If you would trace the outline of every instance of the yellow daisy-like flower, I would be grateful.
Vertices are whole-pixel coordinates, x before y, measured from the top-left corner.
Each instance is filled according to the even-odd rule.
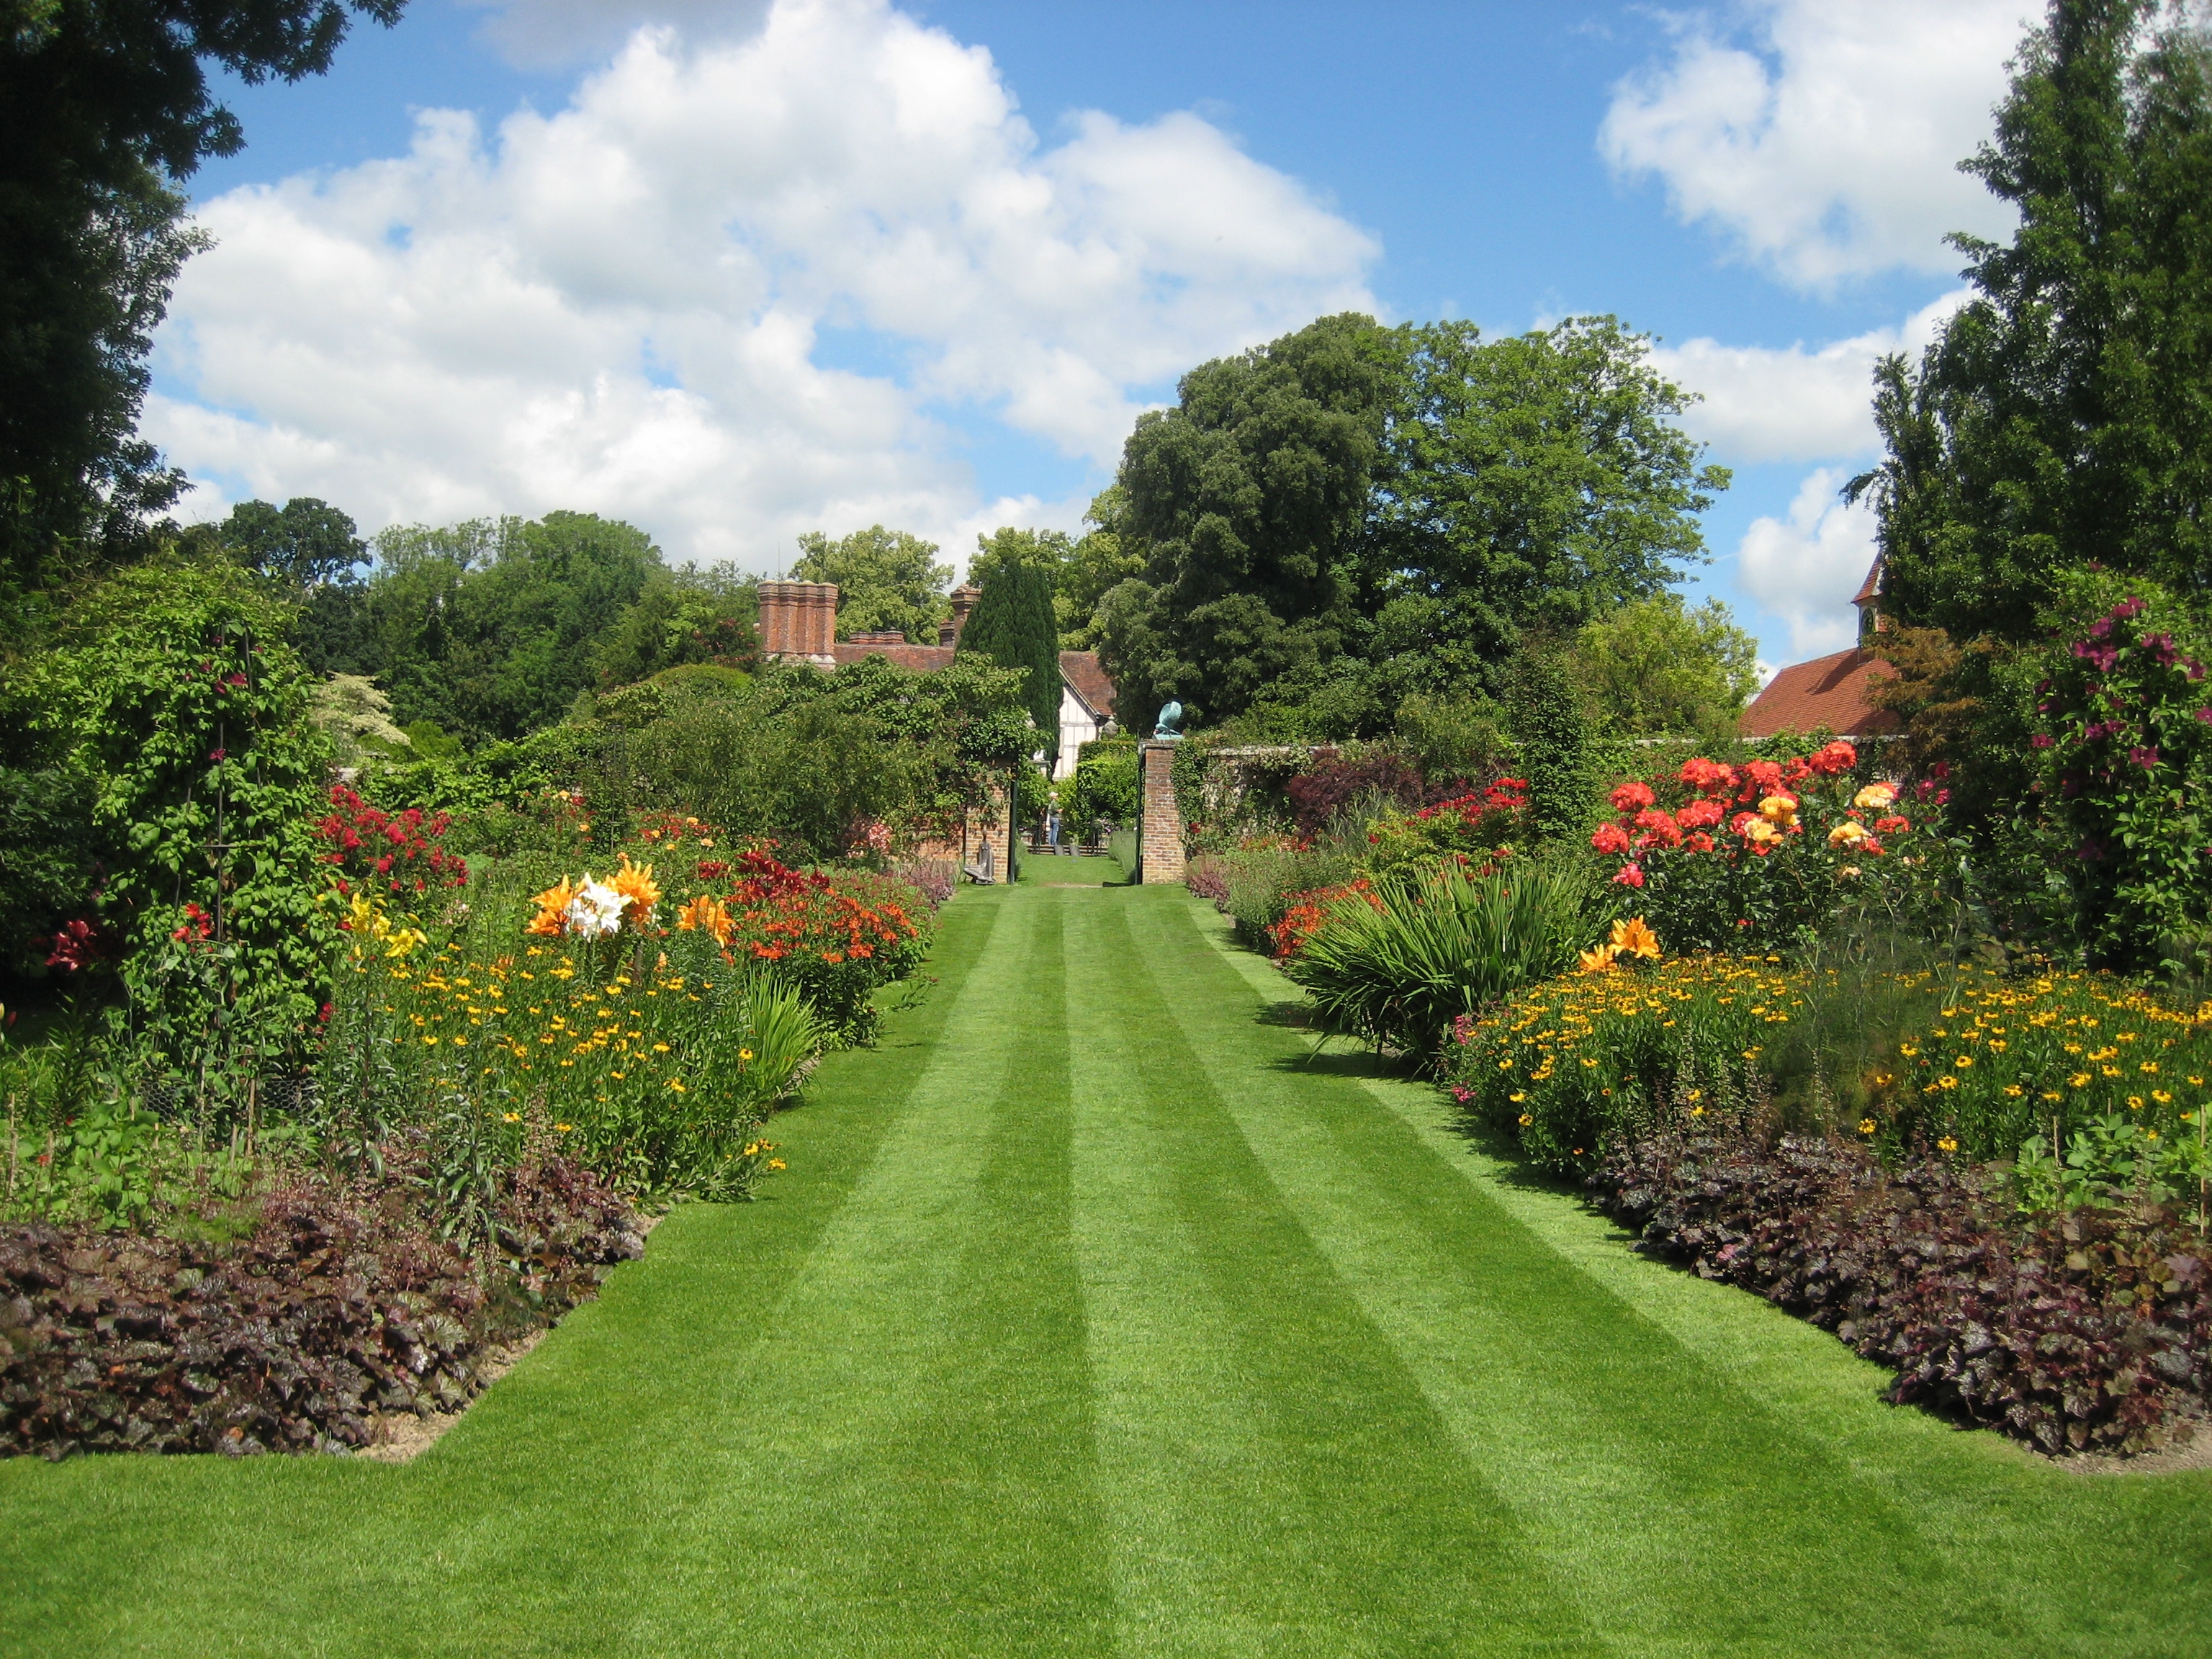
[[[1940,1139],[1937,1144],[1940,1150],[1947,1154],[1954,1153],[1958,1149],[1958,1144],[1954,1138],[1946,1135]]]
[[[1861,1120],[1857,1127],[1857,1132],[1863,1135],[1873,1135],[1876,1131],[1877,1126],[1872,1118],[1865,1118]]]

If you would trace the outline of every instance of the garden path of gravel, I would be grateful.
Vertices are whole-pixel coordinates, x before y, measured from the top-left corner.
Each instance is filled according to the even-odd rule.
[[[879,1048],[835,1057],[774,1133],[792,1166],[753,1206],[688,1206],[425,1455],[401,1468],[357,1459],[105,1459],[0,1464],[0,1654],[348,1655],[1450,1654],[2191,1656],[2212,1652],[2212,1474],[2077,1479],[1998,1440],[1879,1403],[1880,1375],[1827,1337],[1745,1296],[1644,1261],[1569,1195],[1528,1183],[1455,1132],[1435,1093],[1326,1053],[1273,1016],[1289,988],[1178,890],[1030,886],[964,892],[946,909],[931,994],[890,1021]]]

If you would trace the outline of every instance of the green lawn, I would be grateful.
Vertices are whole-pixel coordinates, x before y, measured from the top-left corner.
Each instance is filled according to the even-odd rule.
[[[1878,1403],[1879,1373],[1756,1300],[1641,1261],[1569,1198],[1519,1180],[1454,1133],[1434,1094],[1325,1054],[1267,1017],[1287,988],[1176,890],[1030,885],[964,890],[947,912],[931,997],[891,1021],[879,1049],[836,1057],[776,1133],[792,1167],[754,1206],[689,1207],[426,1456],[405,1468],[343,1460],[107,1459],[0,1464],[0,1653],[319,1654],[1718,1654],[2205,1655],[2212,1644],[2212,1475],[2081,1478],[2051,1471],[2003,1442]]]

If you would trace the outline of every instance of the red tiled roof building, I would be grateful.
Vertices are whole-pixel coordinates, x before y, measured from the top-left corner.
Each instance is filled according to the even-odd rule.
[[[1867,696],[1869,681],[1894,672],[1872,645],[1890,624],[1880,611],[1881,563],[1877,557],[1853,601],[1860,612],[1860,642],[1850,649],[1781,668],[1741,715],[1740,730],[1746,738],[1765,738],[1785,732],[1807,732],[1823,729],[1842,737],[1861,737],[1894,732],[1900,724],[1891,711],[1873,707]]]

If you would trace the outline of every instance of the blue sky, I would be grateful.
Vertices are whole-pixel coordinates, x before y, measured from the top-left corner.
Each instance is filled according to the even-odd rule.
[[[329,76],[293,87],[231,88],[249,147],[197,176],[193,196],[221,245],[186,273],[161,343],[147,430],[200,480],[199,513],[245,495],[325,495],[369,526],[571,505],[641,522],[674,554],[780,568],[799,529],[900,522],[961,550],[996,521],[1073,524],[1138,408],[1168,398],[1179,369],[1352,303],[1395,319],[1462,316],[1503,332],[1601,311],[1660,337],[1662,365],[1709,398],[1688,420],[1738,482],[1708,519],[1705,586],[1729,599],[1774,663],[1843,644],[1869,527],[1833,502],[1833,485],[1869,459],[1864,381],[1875,352],[1920,340],[1958,283],[1943,228],[2002,232],[2003,219],[1954,164],[1983,135],[2025,7],[1760,0],[1684,13],[1625,6],[1091,3],[520,0],[501,6],[416,0],[397,29],[357,29]]]

